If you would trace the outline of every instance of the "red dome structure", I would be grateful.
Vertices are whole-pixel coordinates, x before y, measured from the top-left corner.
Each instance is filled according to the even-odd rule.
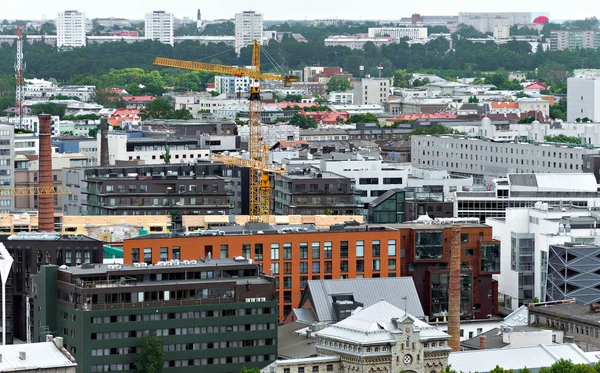
[[[535,24],[544,24],[548,22],[549,20],[549,18],[545,16],[539,16],[535,18],[533,22]]]

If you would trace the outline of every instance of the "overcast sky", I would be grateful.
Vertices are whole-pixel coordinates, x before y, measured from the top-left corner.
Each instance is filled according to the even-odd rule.
[[[370,2],[363,0],[240,0],[191,1],[187,0],[172,1],[156,0],[102,0],[98,1],[90,0],[29,0],[14,3],[9,0],[2,1],[13,5],[0,8],[0,16],[9,19],[54,19],[58,10],[83,10],[88,18],[107,17],[119,17],[133,19],[142,19],[145,12],[153,10],[165,10],[173,13],[177,17],[195,17],[197,8],[201,9],[203,19],[233,18],[234,13],[244,10],[255,10],[264,14],[265,20],[338,18],[342,19],[397,19],[410,16],[413,12],[425,15],[456,15],[460,11],[474,12],[485,11],[513,11],[550,12],[550,19],[581,19],[593,16],[600,16],[600,9],[595,0],[578,0],[570,1],[548,0],[532,0],[528,1],[516,0],[491,1],[473,0],[452,1],[444,0],[415,1],[381,0]]]

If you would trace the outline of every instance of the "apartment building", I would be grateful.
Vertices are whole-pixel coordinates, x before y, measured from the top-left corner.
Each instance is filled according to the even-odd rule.
[[[518,24],[531,24],[532,16],[531,12],[477,12],[479,13],[471,12],[459,12],[458,19],[458,24],[462,24],[473,27],[479,31],[485,33],[494,33],[494,26],[514,26]]]
[[[354,105],[381,104],[389,98],[391,82],[386,78],[362,78],[358,83],[354,85]]]
[[[0,123],[0,188],[7,188],[14,187],[14,163],[13,161],[15,156],[14,131],[14,125],[4,123]],[[14,199],[12,196],[0,195],[0,213],[9,213],[14,207]]]
[[[215,89],[218,93],[223,94],[237,94],[248,93],[250,90],[250,77],[220,76],[214,76],[215,84]],[[228,100],[232,103],[239,103],[239,100]]]
[[[412,163],[414,167],[434,167],[447,170],[452,173],[463,175],[469,175],[481,180],[504,176],[510,173],[583,173],[583,155],[598,154],[598,149],[593,147],[573,146],[557,143],[540,143],[509,141],[498,142],[485,138],[470,138],[458,135],[427,136],[412,136],[411,140],[412,152]]]
[[[177,251],[159,257],[154,265],[114,265],[92,264],[59,268],[55,265],[43,265],[35,280],[35,339],[43,338],[46,331],[51,330],[64,339],[64,347],[78,360],[77,373],[116,371],[135,372],[136,355],[141,351],[141,336],[153,332],[163,343],[164,359],[163,364],[164,372],[178,372],[186,369],[205,370],[222,373],[238,372],[243,368],[261,368],[277,358],[277,305],[273,280],[260,274],[259,266],[246,260],[220,259],[202,261],[177,259]]]
[[[235,13],[235,51],[239,54],[242,48],[252,44],[255,40],[261,45],[263,41],[263,15],[254,11],[244,11],[241,13]]]
[[[32,276],[38,274],[42,265],[48,264],[77,266],[86,263],[101,263],[103,259],[103,242],[83,235],[62,235],[55,233],[22,232],[14,235],[0,235],[0,240],[14,259],[13,267],[8,279],[6,291],[7,327],[7,343],[13,344],[13,337],[29,343],[36,341],[41,334],[34,334],[34,327],[37,323],[34,317],[34,306],[35,290]]]
[[[174,45],[174,21],[173,14],[163,11],[153,11],[145,14],[145,38],[148,39],[157,41],[166,44]]]
[[[300,302],[302,291],[310,280],[412,276],[425,313],[430,318],[443,318],[448,309],[448,284],[451,236],[451,227],[447,224],[402,224],[391,226],[347,227],[343,229],[316,230],[309,225],[261,226],[223,226],[213,232],[220,235],[146,235],[124,241],[124,263],[129,264],[140,262],[155,263],[165,254],[168,258],[176,251],[182,261],[208,257],[219,258],[242,256],[251,259],[262,266],[262,271],[275,277],[279,304],[279,321],[283,320]],[[497,284],[491,278],[500,271],[500,243],[492,239],[492,227],[477,224],[462,225],[461,248],[462,273],[461,278],[462,290],[461,313],[463,318],[483,318],[497,312]]]
[[[378,27],[376,28],[368,28],[368,37],[381,37],[385,36],[392,37],[397,39],[408,38],[411,40],[416,39],[427,39],[428,35],[427,27]]]
[[[337,36],[331,36],[323,40],[326,47],[333,47],[340,46],[349,48],[355,50],[362,50],[367,43],[373,43],[376,47],[380,47],[384,45],[387,45],[399,42],[399,39],[394,37],[375,37],[365,36],[364,34],[354,35],[347,36],[343,35]]]
[[[600,77],[591,75],[581,75],[567,78],[567,99],[569,103],[567,106],[567,120],[573,123],[577,119],[587,118],[594,122],[600,122]]]
[[[563,30],[565,31],[552,31],[550,34],[550,51],[584,49],[598,49],[600,46],[600,32],[596,31]]]
[[[67,11],[58,12],[56,21],[57,37],[57,41],[56,45],[58,49],[81,47],[86,46],[86,22],[85,13],[74,10],[67,10]]]

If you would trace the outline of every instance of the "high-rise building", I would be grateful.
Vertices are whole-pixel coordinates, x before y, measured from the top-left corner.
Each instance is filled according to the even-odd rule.
[[[567,107],[567,121],[574,122],[579,118],[581,119],[588,118],[594,122],[600,121],[600,77],[595,77],[592,75],[582,75],[574,77],[567,78],[567,99],[569,103]]]
[[[532,19],[531,12],[483,12],[479,13],[461,12],[460,11],[458,19],[458,24],[463,24],[467,26],[471,26],[481,32],[486,33],[494,33],[494,26],[513,26],[519,24],[530,24]]]
[[[14,161],[13,163],[14,155],[14,128],[13,124],[8,124],[0,124],[0,188],[14,187]],[[13,201],[13,197],[0,195],[0,213],[7,213],[11,211],[14,206]]]
[[[145,19],[145,38],[161,42],[162,43],[173,45],[174,43],[174,21],[173,14],[162,11],[154,11],[146,14]]]
[[[390,83],[388,78],[362,78],[358,83],[354,85],[354,94],[355,104],[361,105],[382,103],[387,100],[389,93]]]
[[[559,31],[552,31],[550,34],[550,50],[553,51],[561,50],[590,49],[598,49],[600,46],[600,32],[596,31],[584,31],[563,30]]]
[[[86,24],[85,13],[74,10],[69,10],[67,11],[59,12],[57,15],[56,28],[57,26],[57,48],[69,48],[86,46]]]
[[[263,15],[254,11],[245,11],[241,13],[236,13],[235,20],[235,51],[239,54],[241,49],[256,40],[261,44],[263,40]]]

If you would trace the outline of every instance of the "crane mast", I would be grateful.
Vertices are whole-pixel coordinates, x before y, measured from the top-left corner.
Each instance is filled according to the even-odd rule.
[[[261,99],[260,80],[263,79],[283,81],[284,86],[289,86],[298,78],[286,75],[265,74],[261,73],[260,52],[260,46],[255,39],[253,43],[252,64],[250,68],[246,68],[198,62],[184,61],[158,57],[154,60],[155,65],[193,70],[206,71],[241,77],[246,76],[250,78],[249,115],[249,136],[248,147],[249,159],[216,154],[211,155],[211,159],[227,164],[248,168],[250,173],[249,182],[249,213],[250,221],[268,223],[272,190],[269,173],[283,173],[286,169],[269,164],[269,149],[263,138],[261,120],[262,106]]]

